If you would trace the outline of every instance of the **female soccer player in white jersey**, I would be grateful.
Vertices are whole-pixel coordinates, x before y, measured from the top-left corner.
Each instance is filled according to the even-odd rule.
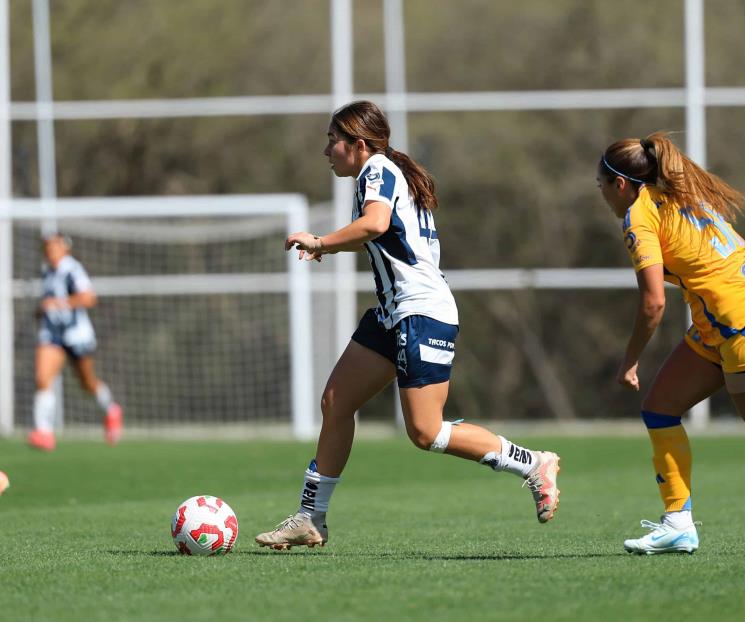
[[[467,423],[442,421],[458,329],[458,312],[452,295],[439,267],[439,241],[432,214],[437,205],[432,178],[418,163],[389,146],[390,127],[383,113],[373,103],[358,100],[334,112],[328,130],[328,143],[324,151],[336,176],[356,178],[352,223],[323,237],[300,231],[286,238],[285,250],[298,249],[299,259],[320,260],[325,253],[367,251],[374,275],[378,307],[367,311],[330,376],[321,401],[323,420],[315,457],[307,468],[298,511],[271,531],[255,537],[260,545],[283,550],[295,545],[324,545],[329,537],[325,519],[330,497],[350,455],[354,432],[356,411],[397,377],[407,434],[418,448],[448,454],[482,463],[497,471],[506,471],[524,478],[533,494],[539,522],[544,523],[552,518],[560,497],[556,482],[560,459],[555,453],[527,450],[481,427]]]
[[[82,387],[95,398],[104,415],[105,440],[112,445],[119,441],[122,431],[122,408],[113,400],[108,385],[97,378],[94,368],[93,354],[96,348],[96,337],[86,309],[94,307],[97,299],[88,276],[81,263],[70,255],[70,240],[64,236],[55,233],[44,240],[45,264],[42,277],[43,294],[40,306],[41,324],[38,335],[35,364],[36,372],[36,391],[33,408],[34,429],[29,433],[28,442],[32,447],[51,452],[57,445],[53,429],[56,409],[53,383],[69,357],[78,375]]]

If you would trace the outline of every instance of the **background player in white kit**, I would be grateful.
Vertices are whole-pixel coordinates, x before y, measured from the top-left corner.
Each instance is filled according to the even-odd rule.
[[[69,357],[78,375],[82,388],[94,396],[104,415],[104,429],[106,441],[113,446],[119,441],[122,433],[122,409],[113,399],[107,385],[96,377],[93,355],[96,348],[96,337],[86,309],[96,306],[97,298],[88,275],[81,263],[70,255],[71,242],[65,235],[53,234],[44,240],[44,252],[46,263],[43,268],[42,281],[43,293],[40,305],[41,325],[39,329],[35,363],[36,375],[36,390],[33,409],[34,429],[29,433],[28,441],[31,446],[48,452],[55,448],[54,422],[56,410],[56,402],[53,383]]]
[[[321,237],[302,231],[286,238],[285,250],[299,249],[299,259],[320,260],[325,253],[367,250],[374,274],[379,307],[367,311],[328,380],[321,402],[323,420],[315,457],[306,471],[298,511],[269,532],[256,536],[258,544],[284,550],[295,545],[323,545],[329,537],[325,519],[329,499],[349,457],[354,435],[354,413],[397,377],[407,434],[417,447],[477,461],[499,471],[506,471],[523,477],[534,496],[538,520],[543,523],[552,518],[560,497],[556,482],[560,459],[555,453],[526,450],[479,426],[461,422],[443,421],[443,409],[447,398],[458,327],[458,315],[455,302],[439,266],[439,242],[432,212],[437,206],[432,177],[419,164],[389,146],[390,129],[386,118],[374,103],[363,101],[347,104],[332,115],[325,154],[338,177],[356,177],[355,199],[351,225]]]

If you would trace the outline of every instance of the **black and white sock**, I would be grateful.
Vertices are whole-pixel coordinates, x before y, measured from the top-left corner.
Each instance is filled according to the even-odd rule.
[[[486,454],[479,462],[491,467],[494,471],[505,471],[526,478],[537,462],[537,457],[534,451],[522,447],[512,442],[501,436],[499,436],[501,443],[501,452],[492,451]]]
[[[305,472],[304,483],[301,493],[299,513],[305,514],[313,518],[324,518],[327,511],[330,499],[336,485],[341,479],[324,476],[317,471],[316,462],[314,458]]]

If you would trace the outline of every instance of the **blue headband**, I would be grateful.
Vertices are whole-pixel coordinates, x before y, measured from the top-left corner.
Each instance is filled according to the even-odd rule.
[[[622,173],[611,166],[607,161],[605,155],[602,155],[602,162],[609,170],[617,175],[627,179],[631,181],[644,184],[644,183],[648,183],[643,180],[638,179],[630,176],[626,174]]]

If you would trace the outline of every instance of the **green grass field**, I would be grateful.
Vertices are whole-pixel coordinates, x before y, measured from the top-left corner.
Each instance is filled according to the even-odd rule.
[[[276,552],[256,547],[252,535],[273,526],[297,507],[301,477],[314,446],[287,442],[125,442],[113,449],[94,442],[62,441],[54,454],[36,454],[17,441],[0,441],[0,468],[9,474],[12,486],[0,499],[0,620],[19,620],[287,620],[594,620],[742,620],[745,561],[742,438],[693,438],[696,519],[701,520],[701,549],[694,555],[635,557],[622,552],[622,538],[640,535],[640,518],[657,519],[661,510],[650,466],[648,440],[641,438],[514,438],[534,448],[552,448],[562,453],[561,506],[554,522],[538,525],[529,493],[517,478],[449,457],[419,452],[404,440],[358,441],[341,484],[337,487],[329,516],[330,543],[323,549]],[[234,552],[223,558],[199,558],[178,556],[170,537],[170,518],[180,501],[197,493],[222,496],[238,514],[240,532]]]

